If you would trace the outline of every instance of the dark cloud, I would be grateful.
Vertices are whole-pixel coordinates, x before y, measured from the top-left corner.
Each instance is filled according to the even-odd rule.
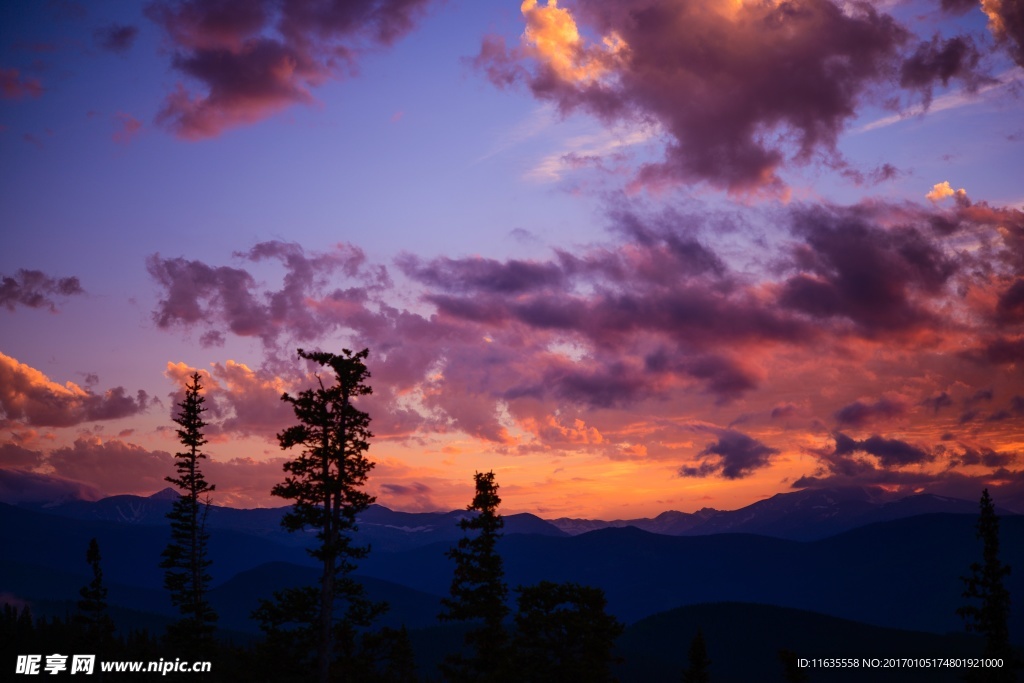
[[[53,382],[40,372],[0,352],[0,424],[14,422],[34,426],[68,427],[90,421],[109,420],[132,416],[144,412],[148,407],[150,400],[146,392],[140,389],[133,398],[123,387],[116,387],[100,394],[73,384],[60,385]]]
[[[904,61],[900,69],[900,85],[904,88],[920,91],[925,99],[926,105],[930,103],[934,84],[940,81],[944,87],[954,78],[963,82],[969,92],[974,92],[985,78],[978,70],[981,56],[972,39],[967,36],[957,36],[943,41],[937,34],[930,41],[921,43],[912,55]]]
[[[703,458],[717,457],[717,459],[706,460],[698,467],[683,466],[678,471],[679,475],[685,477],[705,477],[716,474],[727,479],[738,479],[748,476],[756,470],[768,466],[770,456],[778,453],[778,451],[743,433],[732,430],[722,430],[717,441],[706,446],[698,455]]]
[[[43,456],[41,452],[28,449],[12,442],[0,443],[0,468],[15,469],[31,469],[41,464]]]
[[[693,1],[666,3],[649,0],[594,0],[576,5],[574,19],[586,33],[621,40],[625,47],[617,50],[579,43],[559,45],[553,41],[509,49],[497,38],[487,38],[475,62],[500,87],[523,79],[538,98],[554,101],[562,111],[587,110],[606,120],[657,121],[668,134],[664,161],[642,167],[638,180],[651,184],[704,181],[736,192],[783,185],[776,171],[788,160],[807,162],[819,154],[836,156],[837,137],[873,88],[886,81],[910,35],[899,23],[865,3],[841,5],[825,0],[720,5]],[[542,31],[540,15],[565,9],[524,6],[528,30]],[[525,72],[521,63],[533,56],[536,68]]]
[[[1009,287],[1000,294],[997,304],[996,315],[1000,324],[1007,325],[1024,323],[1024,278],[1017,278]]]
[[[956,270],[956,263],[942,251],[934,241],[913,226],[883,227],[874,223],[861,207],[817,207],[797,207],[792,213],[793,231],[804,240],[793,252],[794,267],[801,271],[784,282],[779,298],[782,305],[820,319],[845,319],[853,322],[865,336],[909,330],[934,322],[934,316],[919,299],[939,295]]]
[[[979,363],[994,365],[1009,365],[1024,361],[1024,337],[995,337],[980,346],[961,353],[962,356]]]
[[[1011,465],[1020,458],[1020,454],[1016,452],[999,452],[987,447],[973,447],[960,443],[961,452],[953,454],[949,462],[949,467],[953,468],[961,466],[973,466],[980,465],[994,469],[1005,468]]]
[[[375,46],[387,46],[413,28],[431,0],[292,0],[283,4],[272,0],[186,0],[179,2],[159,0],[147,7],[147,15],[163,28],[175,49],[173,67],[202,85],[205,92],[196,95],[179,85],[165,102],[157,120],[183,138],[196,139],[214,136],[229,128],[258,121],[288,106],[313,102],[311,89],[353,70],[360,53]]]
[[[835,412],[834,417],[839,424],[850,426],[863,426],[878,419],[889,419],[906,414],[906,405],[900,401],[883,397],[874,402],[867,402],[858,400],[841,408]]]
[[[771,409],[770,417],[773,419],[781,419],[790,417],[797,412],[798,408],[795,404],[786,402],[775,406]]]
[[[979,0],[940,0],[941,6],[943,10],[949,12],[957,14],[962,14],[979,7]]]
[[[162,328],[193,325],[218,326],[224,323],[235,335],[258,337],[266,344],[273,344],[283,331],[300,341],[317,337],[326,331],[317,311],[309,305],[312,298],[328,297],[336,308],[348,302],[359,308],[368,290],[388,284],[386,270],[366,266],[364,252],[349,245],[337,245],[332,251],[307,255],[299,245],[280,242],[264,242],[237,256],[251,262],[278,260],[286,270],[281,289],[262,293],[254,277],[246,270],[227,266],[215,267],[181,258],[162,258],[158,254],[147,257],[147,270],[165,292],[154,313],[155,323]],[[326,291],[332,275],[359,279],[362,288]],[[219,330],[204,332],[202,343],[209,346],[224,342]]]
[[[874,435],[862,441],[856,440],[838,431],[834,435],[835,443],[834,456],[847,457],[859,452],[865,453],[876,457],[881,465],[886,468],[894,468],[929,462],[935,458],[931,453],[919,447],[897,439],[888,439],[878,435]]]
[[[936,395],[925,399],[921,401],[920,405],[930,408],[936,414],[943,408],[951,406],[953,403],[952,399],[947,392],[944,391]]]
[[[94,31],[94,38],[99,47],[107,51],[122,54],[130,50],[139,33],[138,27],[131,25],[124,25],[115,23],[110,25],[99,28]]]
[[[460,259],[438,258],[426,263],[414,256],[406,254],[399,257],[396,262],[400,269],[408,276],[431,287],[447,291],[513,294],[532,290],[559,287],[564,284],[564,274],[556,264],[512,260],[505,262],[482,258]]]
[[[57,296],[63,297],[81,294],[84,292],[77,277],[53,278],[37,270],[19,269],[14,276],[0,275],[0,304],[12,312],[19,305],[31,308],[48,308],[51,312],[56,310],[56,305],[52,297]]]

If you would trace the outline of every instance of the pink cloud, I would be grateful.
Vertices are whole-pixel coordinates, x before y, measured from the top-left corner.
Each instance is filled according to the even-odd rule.
[[[837,149],[838,137],[864,104],[900,96],[900,88],[916,91],[929,101],[933,84],[959,78],[973,88],[979,81],[980,54],[969,36],[920,42],[911,50],[913,34],[891,15],[869,3],[842,3],[829,0],[798,0],[794,2],[658,2],[654,0],[585,0],[568,8],[530,0],[521,5],[526,25],[520,45],[509,47],[501,37],[487,36],[474,62],[499,88],[523,81],[538,99],[553,102],[561,112],[586,111],[607,123],[657,122],[665,133],[664,159],[640,167],[634,185],[656,187],[668,184],[704,182],[734,193],[783,193],[786,187],[779,173],[786,165],[828,160],[833,166],[844,166]]]
[[[31,97],[35,98],[41,96],[45,90],[38,79],[22,76],[17,68],[0,68],[0,92],[4,99],[21,99],[25,97]]]
[[[41,372],[0,352],[0,425],[21,425],[63,427],[73,426],[86,422],[118,419],[139,414],[147,410],[150,400],[145,391],[139,390],[133,398],[123,387],[116,387],[101,394],[83,388],[72,382],[61,385],[54,382]]]
[[[129,144],[139,133],[142,127],[142,123],[130,115],[122,112],[118,112],[114,116],[117,129],[111,138],[118,144]]]
[[[146,13],[163,28],[175,49],[173,64],[177,70],[202,85],[204,92],[197,95],[180,84],[167,98],[156,120],[182,138],[195,140],[216,136],[228,129],[258,121],[292,105],[313,103],[312,89],[353,69],[359,54],[368,47],[389,45],[412,28],[431,0],[361,0],[357,2],[327,3],[316,0],[301,0],[280,4],[266,0],[225,0],[214,3],[192,0],[176,3],[161,0],[150,5]]]

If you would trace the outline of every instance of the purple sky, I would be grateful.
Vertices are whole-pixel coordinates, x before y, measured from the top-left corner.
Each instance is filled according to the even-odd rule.
[[[295,348],[370,348],[375,469],[371,486],[382,504],[411,511],[465,506],[475,470],[496,470],[507,510],[562,516],[624,517],[710,506],[729,509],[796,487],[864,484],[974,498],[985,484],[1007,498],[1024,491],[1024,9],[1011,0],[899,2],[622,0],[494,2],[407,0],[235,0],[132,3],[4,2],[0,25],[0,466],[87,484],[102,493],[150,493],[164,487],[176,446],[170,420],[185,375],[200,369],[209,392],[209,477],[226,505],[276,505],[268,491],[282,476],[275,434],[292,422],[279,394],[307,387],[312,369],[297,362]]]

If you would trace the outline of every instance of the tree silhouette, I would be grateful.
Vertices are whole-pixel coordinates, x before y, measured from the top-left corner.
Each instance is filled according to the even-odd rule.
[[[503,621],[508,614],[507,600],[508,590],[504,582],[503,561],[495,548],[503,527],[503,518],[496,512],[501,501],[494,472],[485,473],[475,473],[475,495],[467,510],[472,514],[459,522],[460,529],[468,533],[446,554],[456,564],[449,597],[441,600],[445,611],[438,617],[443,621],[469,622],[473,627],[465,635],[465,642],[473,651],[473,657],[451,656],[441,667],[449,681],[497,681],[506,669],[507,639]]]
[[[316,374],[318,386],[293,396],[286,393],[281,399],[291,404],[298,422],[277,435],[282,450],[301,446],[302,452],[284,466],[286,481],[273,487],[272,495],[293,500],[292,509],[282,518],[282,526],[292,532],[315,528],[318,545],[308,552],[323,565],[319,586],[286,590],[276,594],[276,604],[265,601],[253,616],[261,621],[269,640],[296,653],[315,642],[317,680],[325,683],[331,679],[333,669],[345,677],[358,667],[358,633],[386,609],[386,603],[373,603],[365,597],[362,585],[351,577],[357,561],[367,556],[370,548],[353,544],[353,535],[357,530],[356,517],[376,499],[362,490],[374,464],[365,457],[372,435],[368,428],[370,417],[355,406],[352,399],[373,393],[366,380],[371,376],[364,362],[368,349],[355,353],[345,348],[341,355],[324,352],[306,352],[299,348],[297,356],[331,369],[335,381],[328,385]],[[341,616],[337,616],[336,605],[343,602]]]
[[[805,683],[810,680],[808,675],[799,665],[799,658],[795,652],[787,649],[780,649],[778,653],[779,658],[783,665],[784,669],[784,675],[786,683]]]
[[[91,538],[86,554],[86,560],[92,570],[93,578],[91,582],[79,590],[81,599],[77,603],[78,612],[75,616],[75,623],[82,627],[91,643],[96,646],[101,646],[107,643],[113,636],[115,629],[114,623],[108,612],[107,597],[108,590],[103,583],[100,549],[96,538]]]
[[[710,675],[709,671],[711,663],[707,650],[705,640],[702,632],[699,628],[690,645],[688,668],[683,672],[682,683],[710,683]]]
[[[1015,680],[1014,670],[1017,664],[1014,650],[1010,645],[1008,625],[1010,609],[1010,594],[1004,584],[1004,578],[1010,574],[1011,568],[1000,561],[999,554],[999,523],[994,504],[986,487],[983,491],[980,501],[980,512],[976,527],[976,537],[983,542],[982,563],[972,563],[970,576],[960,577],[966,586],[962,596],[969,600],[970,604],[958,608],[957,613],[964,619],[967,630],[981,634],[985,639],[985,657],[1004,659],[1004,667],[979,670],[977,680],[1000,682]]]
[[[623,631],[623,625],[605,612],[606,600],[602,590],[573,583],[556,583],[544,581],[537,585],[518,588],[518,610],[515,617],[516,629],[512,647],[513,670],[517,679],[538,683],[572,681],[605,682],[614,680],[609,668],[614,660],[612,653],[615,640]]]
[[[171,541],[163,553],[160,567],[166,569],[164,584],[171,594],[172,602],[179,610],[183,618],[168,628],[168,637],[174,643],[193,649],[210,649],[217,616],[207,599],[207,591],[210,583],[208,551],[209,535],[205,527],[210,507],[209,495],[216,487],[207,482],[200,468],[200,460],[207,458],[201,449],[207,442],[202,430],[206,426],[201,415],[206,411],[199,372],[194,372],[185,388],[185,397],[178,405],[180,412],[173,420],[179,425],[177,435],[185,450],[175,454],[177,477],[166,477],[166,481],[178,487],[182,494],[174,503],[168,515],[171,527]]]

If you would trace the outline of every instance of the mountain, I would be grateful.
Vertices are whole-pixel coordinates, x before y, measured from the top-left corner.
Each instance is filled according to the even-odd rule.
[[[868,524],[905,518],[928,513],[977,514],[978,502],[927,494],[918,494],[893,500],[881,491],[864,487],[810,489],[780,494],[733,511],[723,511],[705,508],[695,513],[665,512],[652,519],[617,520],[612,522],[564,518],[551,521],[553,525],[572,535],[604,528],[622,528],[630,526],[654,533],[673,535],[707,535],[725,533],[749,533],[793,540],[818,540]],[[998,507],[999,515],[1006,516],[1016,514],[1003,507]]]
[[[506,536],[500,543],[508,586],[529,585],[543,581],[570,581],[601,588],[605,592],[609,611],[628,624],[673,606],[715,601],[755,602],[809,610],[880,626],[937,632],[959,631],[964,627],[954,610],[963,604],[961,577],[982,554],[975,533],[976,515],[933,514],[877,523],[819,541],[803,542],[743,534],[672,537],[648,533],[635,528],[605,529],[567,538],[536,536]],[[443,555],[448,546],[439,544],[393,554],[373,553],[360,565],[360,572],[429,593],[444,594],[451,581],[452,563]],[[1024,517],[1016,516],[1001,520],[1002,561],[1015,567],[1024,567]],[[1024,605],[1014,600],[1010,630],[1014,637],[1024,639]],[[1006,581],[1012,595],[1024,595],[1024,572],[1014,571]]]
[[[943,635],[878,627],[808,611],[758,604],[736,603],[719,603],[686,606],[652,615],[630,626],[617,642],[616,653],[625,660],[616,673],[622,683],[678,682],[687,663],[689,645],[699,628],[703,634],[711,661],[710,674],[715,683],[782,683],[785,679],[778,651],[786,648],[801,658],[855,658],[860,666],[852,668],[807,668],[803,671],[813,683],[858,683],[864,681],[875,683],[938,683],[962,681],[965,669],[905,668],[888,669],[863,667],[864,659],[981,657],[982,645],[981,639],[963,634]]]
[[[469,514],[465,511],[414,513],[395,511],[379,505],[372,505],[358,517],[357,542],[371,545],[375,550],[398,551],[439,542],[453,543],[463,536],[457,522]],[[109,522],[123,525],[167,527],[168,522],[166,516],[179,494],[169,488],[150,496],[120,495],[94,500],[68,499],[36,499],[19,503],[19,507],[71,519]],[[284,546],[307,547],[313,540],[311,534],[291,533],[281,528],[281,518],[290,508],[286,506],[276,508],[240,509],[212,505],[206,522],[211,532],[226,531],[259,537]],[[567,536],[565,532],[535,515],[523,513],[504,516],[506,534],[537,534],[555,536]]]

